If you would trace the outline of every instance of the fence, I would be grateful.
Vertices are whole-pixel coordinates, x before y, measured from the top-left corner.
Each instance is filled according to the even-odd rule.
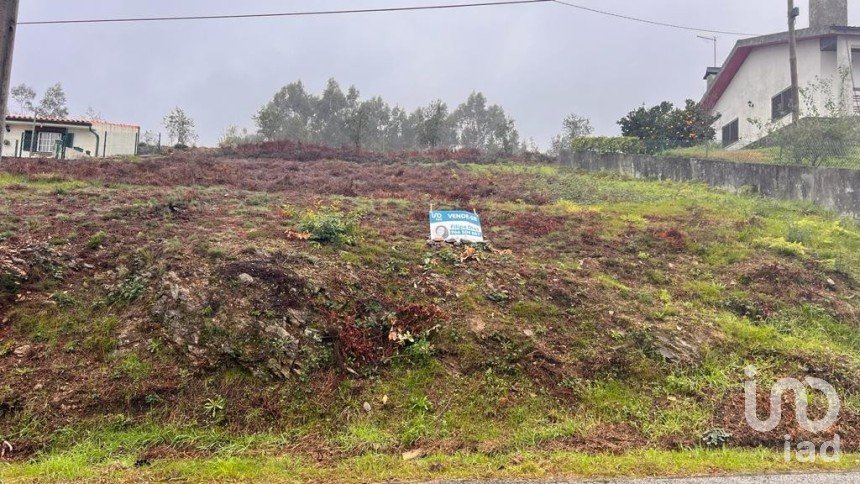
[[[750,163],[860,169],[860,135],[845,136],[841,130],[845,126],[831,122],[822,122],[822,120],[809,120],[790,131],[781,131],[767,136],[741,149],[728,149],[716,142],[701,142],[696,140],[660,139],[645,139],[614,137],[588,137],[575,139],[571,147],[574,152],[588,151],[605,154],[617,153],[688,157]],[[860,125],[856,130],[860,134]]]

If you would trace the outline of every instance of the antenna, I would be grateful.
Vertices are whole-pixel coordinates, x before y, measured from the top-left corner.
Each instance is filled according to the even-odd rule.
[[[714,67],[718,67],[717,62],[717,40],[718,40],[716,36],[709,36],[697,35],[697,38],[709,41],[713,43],[713,53],[714,61],[712,65]]]

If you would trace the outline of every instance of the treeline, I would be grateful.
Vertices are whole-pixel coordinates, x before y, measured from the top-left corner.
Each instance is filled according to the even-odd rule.
[[[242,134],[235,128],[229,128],[222,140],[222,144],[230,145],[253,141],[291,140],[335,147],[350,146],[366,150],[387,151],[449,148],[453,147],[474,148],[493,153],[513,153],[521,148],[519,134],[512,119],[497,105],[489,105],[485,96],[479,92],[474,92],[451,113],[446,102],[439,100],[409,112],[396,105],[392,107],[379,96],[362,100],[359,90],[352,86],[345,93],[335,79],[330,79],[321,95],[310,94],[300,80],[281,88],[268,103],[262,107],[254,118],[258,128],[257,135]]]

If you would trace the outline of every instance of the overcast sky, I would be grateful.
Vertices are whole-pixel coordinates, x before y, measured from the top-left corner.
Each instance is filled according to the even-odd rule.
[[[41,92],[51,83],[62,82],[73,114],[81,115],[91,106],[109,120],[139,124],[146,130],[162,131],[161,119],[174,105],[184,107],[196,120],[201,144],[213,145],[228,124],[254,128],[252,116],[281,86],[301,78],[309,90],[320,92],[332,76],[345,88],[354,83],[365,97],[379,95],[410,110],[440,97],[453,109],[473,90],[483,91],[492,103],[500,104],[515,119],[523,139],[532,138],[545,148],[566,114],[574,112],[591,118],[598,134],[618,134],[617,120],[636,106],[668,100],[679,103],[688,98],[699,99],[704,90],[704,68],[712,62],[712,44],[696,38],[697,33],[637,23],[550,3],[434,11],[339,16],[99,25],[23,26],[18,30],[12,83],[28,83]],[[361,8],[467,2],[462,0],[86,0],[21,0],[20,21],[133,16],[240,14],[316,9]],[[624,14],[703,28],[761,33],[785,31],[785,0],[569,0],[574,3]],[[718,35],[720,64],[738,37]],[[801,27],[807,24],[807,2],[801,0]],[[860,7],[850,12],[851,24],[860,24]]]

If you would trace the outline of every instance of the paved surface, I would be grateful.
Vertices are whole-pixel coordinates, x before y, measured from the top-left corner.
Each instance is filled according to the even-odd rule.
[[[761,483],[772,484],[825,484],[860,483],[860,472],[852,472],[848,473],[823,473],[772,475],[760,475],[721,477],[655,479],[615,480],[611,479],[595,480],[536,480],[532,481],[522,480],[462,481],[433,481],[439,484],[455,483],[460,484],[591,484],[611,483],[624,484],[757,484]]]

